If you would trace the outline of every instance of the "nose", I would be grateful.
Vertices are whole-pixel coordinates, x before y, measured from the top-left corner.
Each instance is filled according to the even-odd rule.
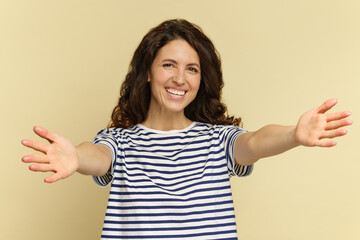
[[[178,85],[182,85],[185,84],[186,81],[185,70],[181,70],[179,69],[174,75],[172,79],[172,81]]]

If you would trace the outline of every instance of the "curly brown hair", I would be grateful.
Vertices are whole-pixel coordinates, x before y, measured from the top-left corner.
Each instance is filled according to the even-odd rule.
[[[204,123],[239,126],[241,123],[241,118],[236,118],[227,114],[227,108],[225,104],[221,102],[221,93],[224,85],[221,67],[221,59],[211,40],[204,34],[200,27],[183,19],[173,19],[164,22],[149,31],[144,37],[138,47],[135,51],[129,67],[129,71],[120,89],[120,97],[117,104],[112,113],[111,120],[108,127],[115,127],[128,128],[142,122],[146,119],[149,107],[151,94],[149,82],[147,80],[150,69],[158,51],[165,45],[171,41],[178,39],[187,41],[197,52],[200,60],[201,76],[201,83],[196,97],[184,110],[185,116],[190,120]]]

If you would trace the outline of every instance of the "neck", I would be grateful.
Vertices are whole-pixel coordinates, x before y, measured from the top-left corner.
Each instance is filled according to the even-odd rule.
[[[175,130],[180,130],[185,128],[189,126],[192,122],[190,119],[186,118],[184,112],[172,113],[161,111],[153,112],[150,108],[146,119],[142,124],[147,127],[152,129],[164,131]]]

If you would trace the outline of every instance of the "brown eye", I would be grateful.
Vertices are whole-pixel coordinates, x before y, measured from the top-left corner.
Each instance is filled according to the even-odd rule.
[[[163,67],[168,68],[173,67],[173,64],[169,63],[165,63],[167,64],[163,64]]]

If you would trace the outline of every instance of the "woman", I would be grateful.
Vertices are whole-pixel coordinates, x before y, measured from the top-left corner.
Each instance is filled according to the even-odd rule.
[[[325,114],[337,103],[337,99],[330,99],[320,106],[302,115],[296,126],[269,125],[253,132],[247,132],[239,127],[240,119],[227,116],[225,106],[221,101],[221,91],[223,84],[220,59],[212,43],[197,26],[184,20],[169,20],[152,29],[143,39],[134,54],[129,71],[121,88],[119,101],[113,112],[109,128],[100,131],[92,143],[86,142],[74,147],[71,142],[40,127],[34,127],[35,134],[50,141],[50,145],[28,140],[22,140],[23,145],[44,153],[44,155],[29,155],[22,158],[25,163],[36,163],[29,166],[32,171],[54,171],[52,176],[45,178],[45,182],[51,183],[69,176],[76,171],[93,176],[96,183],[102,186],[112,183],[103,231],[101,239],[237,239],[234,211],[229,180],[229,175],[245,176],[251,173],[254,164],[258,159],[278,154],[300,145],[309,146],[331,147],[337,143],[323,139],[346,135],[346,130],[338,129],[352,123],[347,117],[351,115],[347,111]]]

